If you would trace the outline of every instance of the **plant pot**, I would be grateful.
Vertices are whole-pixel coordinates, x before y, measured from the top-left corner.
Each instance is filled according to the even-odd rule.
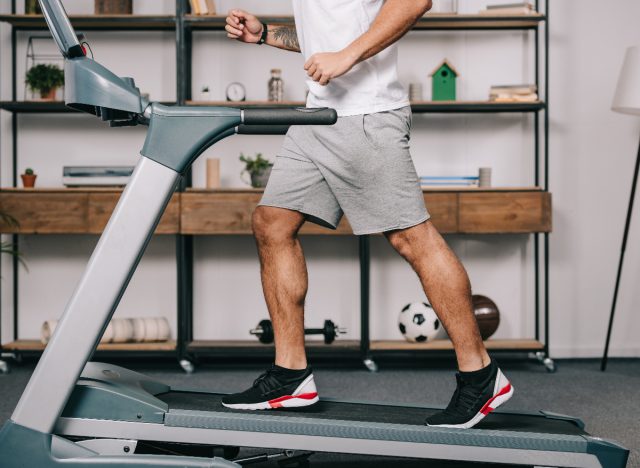
[[[132,14],[132,0],[95,0],[95,15],[106,14],[106,15],[113,14]]]
[[[48,91],[40,91],[40,96],[42,100],[47,101],[54,101],[56,100],[56,96],[57,88],[55,88]]]
[[[25,0],[25,14],[30,15],[41,15],[42,13],[38,0]]]
[[[28,175],[30,174],[22,174],[21,176],[24,188],[33,188],[35,185],[36,180],[37,176],[36,174]]]
[[[266,187],[273,166],[271,164],[269,167],[259,172],[253,172],[250,174],[251,178],[251,184],[253,188],[262,188]]]

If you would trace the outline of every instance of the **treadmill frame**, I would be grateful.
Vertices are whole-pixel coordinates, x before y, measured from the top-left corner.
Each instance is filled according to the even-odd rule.
[[[89,361],[127,286],[181,176],[204,150],[221,139],[236,133],[250,111],[217,107],[169,107],[145,102],[132,79],[118,77],[101,65],[85,56],[60,0],[40,0],[46,21],[64,57],[67,82],[66,104],[100,117],[115,126],[144,124],[149,127],[141,158],[108,223],[77,287],[10,420],[0,430],[0,458],[4,468],[39,467],[133,467],[148,466],[209,468],[238,466],[225,460],[188,457],[128,455],[124,456],[105,456],[54,434],[57,426],[60,434],[121,439],[201,442],[210,444],[284,448],[432,458],[520,463],[541,465],[621,468],[626,464],[627,451],[617,445],[593,438],[557,436],[557,450],[528,449],[540,434],[515,434],[509,431],[463,430],[361,422],[317,419],[238,413],[173,410],[155,412],[164,422],[117,421],[99,418],[60,418],[74,392],[83,387],[80,377],[84,368],[91,383],[83,388],[96,388],[103,382],[103,399],[91,409],[102,413],[106,419],[117,409],[108,402],[126,400],[135,408],[140,389],[149,396],[149,379],[114,366],[98,369],[102,375],[95,376],[96,365]],[[327,123],[330,113],[308,109],[296,111],[251,111],[255,123],[274,125]],[[138,386],[132,398],[131,385]],[[138,411],[130,413],[132,418],[138,418]]]

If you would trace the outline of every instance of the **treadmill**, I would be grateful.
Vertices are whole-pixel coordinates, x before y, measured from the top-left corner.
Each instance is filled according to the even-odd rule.
[[[220,394],[173,388],[141,374],[113,365],[89,362],[168,203],[182,175],[203,151],[223,138],[236,134],[282,133],[289,125],[331,125],[338,119],[333,109],[236,109],[221,107],[169,107],[143,100],[132,78],[120,78],[85,54],[60,0],[40,0],[48,26],[65,59],[66,105],[97,116],[115,126],[145,125],[149,127],[139,162],[98,243],[82,277],[10,420],[0,430],[0,467],[5,468],[110,468],[168,467],[173,468],[209,468],[238,467],[248,463],[247,459],[231,461],[202,450],[213,447],[247,447],[498,463],[528,466],[620,468],[626,466],[629,451],[613,442],[590,436],[578,419],[541,411],[537,413],[495,413],[474,428],[466,430],[423,426],[424,416],[437,410],[415,406],[324,400],[306,409],[263,412],[238,412],[221,407]],[[169,447],[161,454],[146,449],[160,446]]]

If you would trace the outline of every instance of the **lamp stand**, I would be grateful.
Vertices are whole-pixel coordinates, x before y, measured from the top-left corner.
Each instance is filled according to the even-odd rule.
[[[639,146],[633,178],[632,185],[626,220],[621,249],[613,298],[610,315],[604,352],[601,363],[601,371],[605,371],[607,365],[609,348],[612,329],[620,282],[624,258],[628,237],[632,215],[638,177],[640,169],[640,146]]]

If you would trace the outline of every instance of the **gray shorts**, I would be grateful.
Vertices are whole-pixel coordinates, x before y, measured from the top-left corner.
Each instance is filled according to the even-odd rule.
[[[429,218],[409,148],[411,117],[410,106],[399,109],[371,114],[340,117],[334,126],[293,126],[286,135],[281,152],[277,157],[260,205],[284,208],[300,212],[310,221],[335,229],[345,213],[355,234],[362,235],[410,227],[421,223]]]

